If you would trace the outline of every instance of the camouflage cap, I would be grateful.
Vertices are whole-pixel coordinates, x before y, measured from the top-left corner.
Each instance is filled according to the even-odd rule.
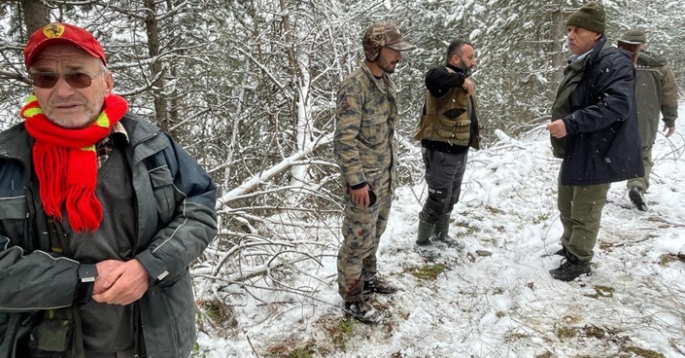
[[[381,47],[386,47],[394,50],[401,51],[410,50],[416,47],[404,41],[397,27],[393,24],[385,22],[380,22],[372,25],[366,30],[363,36],[362,42],[365,54],[367,60],[371,61],[375,61],[378,57]]]
[[[646,36],[644,32],[644,31],[637,29],[632,29],[634,30],[630,30],[623,35],[619,40],[621,42],[632,44],[639,44],[646,43]]]

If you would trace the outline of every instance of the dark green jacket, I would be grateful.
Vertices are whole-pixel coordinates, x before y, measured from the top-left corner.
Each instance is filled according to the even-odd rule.
[[[665,60],[647,51],[641,51],[638,57],[636,71],[636,94],[639,130],[643,146],[651,146],[654,142],[660,126],[659,121],[661,114],[664,123],[669,127],[673,127],[678,114],[678,88],[673,74]]]
[[[564,77],[557,90],[556,98],[552,108],[552,112],[551,121],[563,118],[572,112],[572,96],[577,85],[583,76],[586,61],[589,56],[586,56],[584,59],[570,62],[564,71]],[[553,155],[557,158],[563,158],[566,151],[566,138],[557,138],[550,136],[553,151]]]
[[[188,358],[196,339],[196,311],[190,274],[188,270],[189,264],[199,256],[216,234],[216,188],[207,173],[177,144],[161,130],[129,113],[120,121],[127,131],[132,149],[132,181],[137,201],[137,220],[136,257],[146,269],[151,279],[149,289],[139,301],[144,341],[149,358]],[[78,277],[80,262],[51,253],[47,230],[35,180],[30,175],[32,138],[28,135],[22,123],[0,134],[0,288],[0,358],[15,358],[15,343],[24,338],[32,322],[29,318],[46,310],[71,307],[83,287]]]

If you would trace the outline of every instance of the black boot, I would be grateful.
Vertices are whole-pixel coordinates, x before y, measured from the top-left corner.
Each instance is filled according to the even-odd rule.
[[[382,318],[382,314],[376,310],[369,304],[363,300],[346,302],[345,301],[343,309],[345,316],[353,318],[361,322],[371,324],[375,324],[380,322]]]
[[[562,248],[554,253],[554,255],[558,255],[563,257],[566,258],[568,257],[568,252],[565,246],[562,245]]]
[[[549,271],[552,277],[559,280],[564,281],[571,281],[583,274],[590,275],[591,271],[590,261],[583,261],[579,260],[576,256],[567,251],[566,259],[563,259],[561,264],[559,268],[555,269]]]
[[[417,238],[416,245],[421,246],[426,246],[431,244],[431,238],[435,229],[435,224],[431,224],[422,220],[419,220],[418,233]]]
[[[390,294],[395,293],[398,289],[394,286],[388,282],[382,279],[377,275],[375,275],[364,281],[363,291],[362,295],[368,295],[373,293],[384,294]]]
[[[438,221],[435,226],[434,234],[433,239],[437,242],[441,243],[451,248],[455,248],[458,250],[464,250],[464,244],[458,241],[449,235],[450,213],[441,215]]]
[[[644,190],[638,187],[632,187],[629,191],[629,197],[631,201],[639,211],[647,211],[648,207],[644,198]]]

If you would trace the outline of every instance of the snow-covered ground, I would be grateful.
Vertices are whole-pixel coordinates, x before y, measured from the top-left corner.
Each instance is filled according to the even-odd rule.
[[[655,164],[647,200],[650,207],[648,213],[635,210],[628,199],[624,182],[613,183],[604,210],[593,266],[593,275],[571,283],[553,280],[547,271],[558,266],[561,258],[554,256],[562,230],[556,207],[557,178],[560,161],[552,157],[547,133],[542,127],[518,141],[499,133],[500,142],[487,150],[471,151],[460,202],[452,213],[451,234],[466,243],[464,252],[446,252],[446,261],[429,262],[411,250],[417,233],[417,216],[427,193],[425,185],[397,188],[387,231],[382,238],[378,255],[380,271],[402,289],[395,295],[373,297],[373,304],[387,315],[382,325],[368,325],[344,319],[341,310],[342,301],[337,293],[335,256],[326,257],[295,285],[317,289],[312,300],[295,294],[283,299],[290,304],[264,303],[247,296],[242,307],[236,307],[236,326],[225,330],[209,329],[199,337],[199,357],[587,357],[685,357],[685,255],[685,230],[685,124],[679,121],[680,129],[670,138],[659,135],[653,152]],[[330,229],[324,234],[340,241],[339,232]],[[271,303],[274,297],[260,297]]]

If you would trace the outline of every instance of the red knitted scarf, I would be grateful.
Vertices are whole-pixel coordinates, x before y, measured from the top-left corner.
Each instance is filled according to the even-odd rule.
[[[36,141],[33,147],[33,159],[40,189],[40,196],[45,212],[61,221],[62,217],[62,206],[65,205],[70,225],[76,232],[95,231],[99,227],[103,216],[101,204],[95,194],[97,179],[97,154],[95,144],[108,135],[113,127],[124,115],[128,109],[128,103],[124,98],[114,95],[107,96],[104,101],[104,110],[90,126],[80,129],[66,129],[58,126],[49,120],[42,111],[35,96],[31,95],[19,114],[25,119],[25,126],[28,132]]]

